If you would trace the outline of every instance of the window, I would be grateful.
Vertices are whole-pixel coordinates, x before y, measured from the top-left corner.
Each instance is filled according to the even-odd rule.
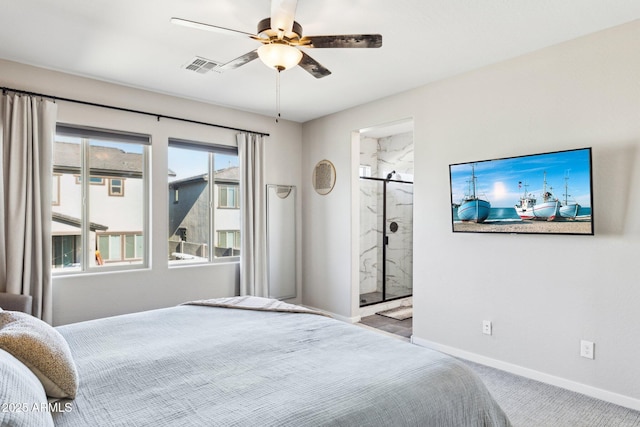
[[[61,175],[53,173],[52,188],[52,205],[57,207],[60,203],[60,176]]]
[[[99,262],[108,263],[121,262],[131,260],[141,259],[143,255],[143,236],[139,234],[123,234],[115,233],[113,234],[106,233],[97,235],[98,243],[98,251],[97,255],[100,259]]]
[[[104,177],[90,176],[89,181],[91,185],[104,185]],[[82,176],[80,175],[76,175],[76,184],[81,184],[82,182]]]
[[[124,196],[124,181],[123,179],[115,178],[110,178],[109,181],[109,196]]]
[[[81,256],[79,250],[81,246],[80,237],[79,235],[54,235],[52,241],[53,247],[52,255],[53,253],[52,265],[54,269],[64,268],[79,267],[80,257]]]
[[[217,239],[216,250],[223,254],[227,254],[226,256],[240,256],[240,230],[225,230],[223,231],[217,231]]]
[[[171,176],[168,188],[169,204],[169,246],[168,257],[170,265],[198,262],[212,262],[216,260],[240,256],[240,246],[239,178],[237,148],[231,147],[206,145],[186,141],[170,139],[168,154],[168,168],[176,176]],[[219,235],[227,232],[221,230],[231,230],[232,236],[222,241]]]
[[[142,259],[144,252],[143,250],[144,246],[144,241],[142,235],[125,235],[125,259]]]
[[[63,197],[52,208],[52,264],[54,273],[97,270],[106,268],[117,269],[147,267],[148,227],[148,165],[149,137],[145,135],[120,133],[113,131],[57,125],[53,173],[57,177],[59,192]],[[125,195],[124,186],[126,180],[128,189]]]
[[[239,203],[238,196],[239,186],[236,184],[219,184],[218,187],[219,188],[218,195],[218,208],[239,208]]]
[[[122,259],[122,254],[121,247],[122,249],[121,235],[116,235],[107,234],[105,235],[97,235],[98,242],[98,246],[99,254],[103,261],[111,261],[115,260],[118,261]]]

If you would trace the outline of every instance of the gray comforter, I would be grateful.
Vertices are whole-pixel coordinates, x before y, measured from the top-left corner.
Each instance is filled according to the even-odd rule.
[[[80,388],[70,411],[54,414],[55,425],[60,427],[117,426],[363,426],[509,426],[508,420],[477,376],[456,360],[442,354],[325,317],[313,314],[255,311],[197,306],[179,306],[170,308],[102,319],[57,327],[70,345],[80,377]]]

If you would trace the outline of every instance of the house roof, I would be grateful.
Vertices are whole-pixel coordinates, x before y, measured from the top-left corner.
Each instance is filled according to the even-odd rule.
[[[67,215],[61,214],[62,213],[52,212],[52,219],[53,221],[69,225],[80,228],[81,226],[81,219]],[[92,222],[89,223],[90,231],[104,231],[108,230],[108,226]]]
[[[126,152],[117,148],[92,145],[90,152],[90,160],[91,175],[124,176],[141,176],[143,165],[143,156],[138,153]],[[55,172],[80,173],[80,164],[81,148],[80,144],[56,141],[54,146],[53,163]],[[239,182],[239,167],[229,167],[215,171],[216,181],[224,181]],[[207,179],[207,174],[202,174],[174,181],[170,184],[182,183],[202,179]],[[176,173],[168,168],[168,176],[175,177]]]
[[[93,175],[137,176],[141,176],[143,167],[143,156],[138,153],[130,153],[117,148],[92,145],[90,151],[90,156],[89,160]],[[58,172],[74,172],[79,173],[80,169],[80,164],[81,148],[80,144],[63,142],[56,142],[54,145],[54,152],[53,156],[54,170]]]
[[[221,169],[214,171],[215,181],[232,181],[239,182],[239,167],[233,166],[234,167],[229,167]]]
[[[201,174],[193,176],[172,181],[168,184],[170,188],[175,188],[179,187],[183,185],[186,185],[198,182],[204,182],[208,181],[208,174],[204,173],[206,174]]]
[[[235,166],[221,169],[215,171],[215,182],[220,183],[224,183],[237,184],[239,181],[239,167]],[[208,173],[193,176],[172,181],[169,184],[170,188],[178,187],[182,185],[189,184],[197,182],[208,181]]]

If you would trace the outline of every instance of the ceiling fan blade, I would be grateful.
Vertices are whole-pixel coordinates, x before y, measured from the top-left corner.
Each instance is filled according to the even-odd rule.
[[[245,35],[251,37],[257,37],[253,34],[237,30],[212,25],[184,19],[172,17],[170,21],[173,24],[179,25],[191,28],[227,34]]]
[[[301,60],[298,65],[315,77],[319,79],[327,76],[331,74],[331,71],[330,71],[308,55],[304,52],[302,52],[303,55]]]
[[[271,29],[278,31],[283,31],[284,33],[288,33],[292,31],[294,21],[294,17],[297,4],[297,0],[272,0],[271,5]]]
[[[247,53],[229,62],[218,67],[217,68],[218,71],[225,71],[235,69],[240,67],[252,61],[258,57],[257,49]]]
[[[313,48],[378,48],[382,46],[382,36],[379,34],[354,34],[350,35],[338,35],[316,36],[311,36],[303,37],[300,41],[300,45]]]

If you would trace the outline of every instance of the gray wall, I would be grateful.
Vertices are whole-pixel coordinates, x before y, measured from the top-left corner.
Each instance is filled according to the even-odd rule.
[[[433,347],[640,409],[640,340],[638,336],[640,292],[636,269],[640,239],[640,21],[595,34],[303,124],[303,177],[309,177],[316,162],[326,157],[336,165],[337,179],[333,192],[326,196],[315,195],[308,179],[303,179],[303,303],[336,313],[341,318],[358,320],[358,156],[352,131],[408,118],[414,118],[415,161],[414,210],[414,342]],[[450,223],[448,164],[593,146],[595,236],[452,234]],[[582,338],[596,342],[595,361],[579,357],[579,343]],[[494,334],[489,337],[481,333],[482,319],[493,320]],[[345,236],[351,236],[351,246],[343,244]]]

